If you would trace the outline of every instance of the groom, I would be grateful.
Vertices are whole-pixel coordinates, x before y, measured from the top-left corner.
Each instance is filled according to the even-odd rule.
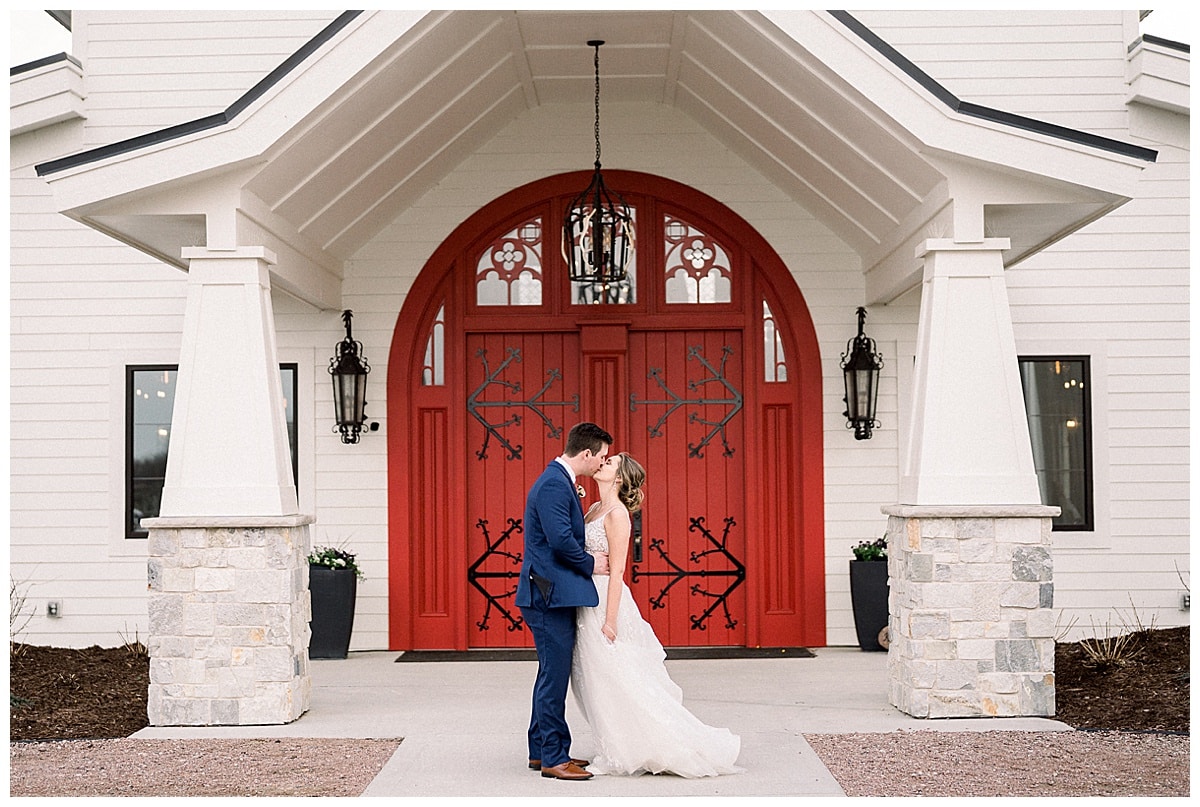
[[[515,600],[534,637],[539,664],[533,692],[532,714],[528,732],[529,768],[540,769],[542,777],[582,781],[593,777],[584,769],[589,763],[569,757],[571,738],[564,714],[575,640],[575,615],[577,606],[597,606],[598,596],[590,575],[608,573],[607,554],[589,555],[584,549],[584,525],[582,505],[576,490],[576,478],[593,476],[600,468],[614,439],[608,432],[593,423],[580,423],[570,430],[563,455],[553,460],[529,490],[524,518],[524,557]]]

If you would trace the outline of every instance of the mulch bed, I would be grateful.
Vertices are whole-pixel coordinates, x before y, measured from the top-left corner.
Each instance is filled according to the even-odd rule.
[[[10,740],[124,738],[147,726],[147,692],[149,684],[149,658],[141,644],[109,648],[68,649],[18,644],[11,648],[10,669]]]
[[[149,659],[139,644],[110,648],[64,649],[17,644],[10,658],[10,740],[125,738],[149,724],[146,715]],[[1141,649],[1125,664],[1096,665],[1089,661],[1080,643],[1056,645],[1057,719],[1077,729],[1190,732],[1190,628],[1182,627],[1138,632],[1136,645]]]
[[[1145,730],[1190,733],[1190,627],[1138,631],[1131,635],[1128,651],[1130,657],[1124,663],[1098,664],[1090,659],[1081,643],[1057,644],[1055,658],[1057,719],[1077,729],[1119,729],[1129,731]]]

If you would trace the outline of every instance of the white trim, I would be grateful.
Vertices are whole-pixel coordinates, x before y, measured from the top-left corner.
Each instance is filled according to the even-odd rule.
[[[311,516],[294,514],[281,516],[198,516],[162,517],[142,520],[151,529],[231,528],[246,527],[250,528],[261,527],[284,527],[305,526],[314,522]]]
[[[1059,515],[1060,508],[1051,506],[1035,505],[992,505],[895,505],[882,507],[882,512],[887,515],[905,518],[950,518],[963,519],[986,518],[1050,518]]]
[[[449,12],[364,11],[335,34],[312,55],[244,109],[228,123],[58,171],[45,177],[53,188],[60,212],[86,208],[96,203],[182,177],[200,175],[234,166],[252,164],[298,120],[303,120],[335,94],[349,78],[371,68],[372,60],[419,25],[432,26]],[[368,26],[376,16],[385,21]]]
[[[897,404],[897,439],[894,454],[894,466],[896,470],[896,482],[898,487],[903,458],[902,450],[909,442],[912,414],[912,408],[915,380],[916,349],[917,345],[916,340],[903,340],[894,342],[896,366]]]

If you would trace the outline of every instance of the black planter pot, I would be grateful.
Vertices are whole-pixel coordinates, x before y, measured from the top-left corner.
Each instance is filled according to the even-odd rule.
[[[850,560],[850,576],[852,603],[858,641],[861,649],[865,651],[881,651],[886,649],[879,641],[880,632],[888,626],[889,612],[888,606],[889,586],[886,560],[864,561]]]
[[[309,649],[309,659],[343,659],[347,657],[353,625],[355,606],[357,577],[353,571],[310,565],[309,572],[312,618],[310,622],[311,635]]]

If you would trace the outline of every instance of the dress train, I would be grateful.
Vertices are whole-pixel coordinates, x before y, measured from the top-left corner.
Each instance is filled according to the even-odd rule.
[[[609,577],[593,577],[599,596],[599,606],[577,608],[577,634],[570,685],[576,702],[592,729],[598,749],[589,771],[612,774],[668,773],[691,778],[742,772],[735,764],[740,751],[740,738],[725,728],[712,727],[702,722],[683,705],[683,691],[670,677],[665,666],[665,652],[650,625],[642,617],[627,585],[622,584],[616,642],[609,642],[601,631],[605,616]],[[586,525],[588,550],[608,551],[602,518]]]

